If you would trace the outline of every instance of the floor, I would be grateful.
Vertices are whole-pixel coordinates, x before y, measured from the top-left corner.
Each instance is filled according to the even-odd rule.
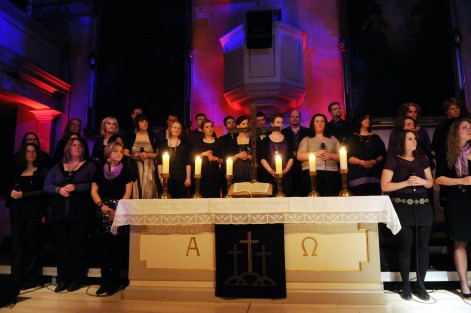
[[[52,291],[54,286],[50,285],[40,289],[23,291],[18,298],[18,303],[12,308],[2,308],[0,312],[51,313],[57,312],[66,313],[83,313],[106,312],[119,313],[123,312],[142,313],[150,313],[154,312],[165,313],[258,313],[264,312],[277,313],[313,313],[317,312],[328,313],[416,313],[450,312],[457,313],[471,312],[471,301],[464,300],[453,290],[430,290],[431,299],[427,302],[422,302],[414,296],[413,300],[409,301],[402,300],[398,294],[386,290],[387,305],[346,305],[284,304],[238,303],[227,301],[223,303],[207,302],[175,302],[153,301],[123,300],[123,290],[110,297],[98,297],[94,295],[98,286],[94,285],[72,292],[66,292],[62,294],[56,294]]]

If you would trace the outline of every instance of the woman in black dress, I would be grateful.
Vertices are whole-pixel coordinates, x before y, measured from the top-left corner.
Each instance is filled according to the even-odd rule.
[[[282,159],[282,183],[283,193],[287,196],[293,196],[292,185],[292,175],[291,170],[294,160],[294,143],[291,137],[284,136],[281,130],[283,127],[283,116],[280,114],[275,114],[271,123],[271,127],[279,127],[279,130],[273,131],[262,140],[260,155],[261,159],[260,162],[264,169],[263,174],[263,181],[273,185],[273,193],[275,194],[278,192],[276,180],[276,156],[279,155]]]
[[[179,198],[187,198],[189,194],[189,188],[191,185],[191,165],[189,145],[181,139],[182,131],[182,125],[180,121],[176,120],[171,124],[169,138],[160,143],[158,149],[157,163],[158,165],[158,174],[161,184],[163,184],[163,172],[162,157],[166,152],[169,156],[169,170],[168,191],[172,198],[178,199]]]
[[[44,190],[50,195],[51,217],[55,240],[55,247],[57,258],[58,284],[54,292],[61,292],[65,290],[74,291],[81,288],[81,282],[86,273],[86,250],[90,217],[93,211],[90,193],[92,178],[96,168],[94,164],[85,158],[85,148],[86,142],[82,139],[69,139],[64,149],[64,157],[62,162],[54,165],[49,172],[45,181]]]
[[[233,176],[232,181],[233,183],[244,182],[250,182],[252,178],[252,152],[250,144],[250,137],[246,132],[242,132],[233,137],[228,143],[228,147],[225,147],[225,151],[228,150],[228,154],[230,154],[233,161]],[[235,120],[236,128],[247,128],[249,125],[249,119],[245,116],[240,116]]]
[[[455,265],[460,281],[462,297],[466,298],[471,298],[471,292],[468,284],[467,273],[468,262],[467,261],[467,247],[471,238],[471,216],[470,212],[471,194],[471,178],[470,174],[471,164],[471,119],[467,118],[460,118],[453,122],[448,133],[447,142],[447,147],[446,152],[435,156],[437,160],[436,181],[440,186],[442,193],[445,198],[445,215],[450,237],[454,242],[454,259]]]
[[[17,154],[19,162],[17,172],[14,179],[14,187],[10,194],[12,199],[10,208],[11,228],[11,237],[12,255],[11,272],[12,278],[21,283],[23,289],[31,288],[36,286],[38,282],[39,272],[38,258],[41,234],[40,235],[41,219],[45,215],[46,203],[46,199],[43,190],[44,181],[46,177],[47,171],[38,161],[39,147],[32,143],[27,143],[22,146]]]
[[[220,198],[220,181],[221,177],[220,170],[220,165],[222,162],[222,148],[219,141],[213,137],[214,129],[213,121],[205,120],[202,125],[204,135],[203,138],[195,142],[194,147],[194,152],[202,157],[202,162],[200,186],[200,193],[205,198]]]
[[[347,138],[346,144],[348,148],[348,152],[349,156],[348,161],[349,165],[348,176],[348,181],[349,187],[353,194],[358,196],[375,195],[381,195],[381,190],[380,181],[383,162],[386,156],[386,148],[381,138],[377,135],[371,132],[372,121],[368,113],[364,113],[359,115],[355,120],[354,133]]]
[[[102,165],[98,167],[94,175],[91,190],[91,195],[97,209],[97,232],[99,244],[99,250],[101,269],[101,286],[96,292],[97,295],[113,295],[119,289],[119,281],[123,260],[123,255],[125,255],[129,236],[129,232],[126,230],[127,226],[120,227],[116,236],[110,233],[110,229],[114,216],[118,200],[123,199],[130,199],[132,194],[132,179],[129,170],[122,162],[124,155],[124,146],[120,143],[114,142],[108,144],[104,150],[104,156],[107,161]]]
[[[411,259],[411,250],[415,242],[417,250],[417,282],[416,289],[418,297],[423,300],[429,300],[429,296],[425,288],[424,283],[429,261],[429,242],[433,217],[432,206],[426,188],[432,188],[433,180],[427,157],[417,154],[417,141],[415,133],[410,131],[400,131],[396,140],[396,147],[397,155],[388,158],[384,166],[381,181],[382,192],[388,192],[400,221],[402,227],[398,235],[398,254],[400,270],[402,281],[402,298],[406,300],[412,299],[412,295],[409,278]]]

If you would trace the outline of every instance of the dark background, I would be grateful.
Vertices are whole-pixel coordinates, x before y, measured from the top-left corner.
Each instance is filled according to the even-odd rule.
[[[413,7],[407,5],[408,1],[398,2],[396,7],[381,7],[374,4],[383,2],[372,0],[343,0],[345,22],[343,31],[347,39],[347,59],[351,76],[347,83],[350,87],[350,108],[357,114],[364,110],[377,117],[396,117],[398,105],[404,102],[415,102],[420,105],[424,116],[442,116],[441,104],[445,99],[458,96],[455,88],[453,54],[454,47],[452,42],[449,0],[422,1]],[[382,8],[385,23],[382,28],[367,26],[366,20],[376,13]]]
[[[134,107],[141,107],[149,118],[153,126],[164,126],[168,113],[176,113],[180,119],[184,118],[185,105],[188,101],[185,96],[186,66],[188,62],[187,56],[190,49],[191,39],[191,32],[185,32],[191,25],[191,0],[162,1],[104,1],[100,9],[101,22],[100,22],[97,58],[97,80],[96,113],[95,125],[99,128],[102,118],[111,115],[116,116],[124,128],[130,129],[131,120],[130,115]]]

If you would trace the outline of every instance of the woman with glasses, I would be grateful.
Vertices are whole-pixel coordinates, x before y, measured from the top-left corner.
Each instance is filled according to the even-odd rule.
[[[55,240],[55,245],[57,260],[58,282],[54,292],[61,292],[65,290],[74,291],[81,287],[81,282],[86,273],[86,252],[88,223],[92,206],[90,193],[92,178],[96,168],[94,164],[86,160],[84,147],[86,143],[83,139],[75,138],[67,141],[64,150],[64,157],[61,163],[55,164],[49,172],[45,183],[44,190],[51,195],[50,203],[51,207],[51,218]]]
[[[12,259],[11,270],[12,278],[21,283],[23,289],[28,289],[37,286],[39,274],[38,256],[39,254],[41,232],[41,219],[45,215],[46,199],[43,190],[44,181],[46,177],[47,171],[38,161],[38,155],[41,149],[36,144],[29,142],[22,146],[17,154],[18,158],[18,169],[14,179],[14,186],[10,194],[11,202],[10,206]]]
[[[461,289],[461,293],[464,298],[471,298],[471,291],[468,284],[467,273],[468,264],[467,255],[467,250],[471,237],[471,213],[470,209],[471,197],[471,178],[470,174],[471,164],[471,119],[467,118],[459,118],[452,123],[447,138],[447,144],[445,152],[436,156],[437,160],[436,181],[440,186],[440,190],[445,199],[444,204],[446,221],[450,239],[454,241],[454,260],[460,283]]]

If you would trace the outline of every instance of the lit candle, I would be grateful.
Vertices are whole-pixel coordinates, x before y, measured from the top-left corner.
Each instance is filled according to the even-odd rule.
[[[316,157],[315,155],[311,153],[309,156],[309,168],[310,172],[316,172]]]
[[[279,157],[278,153],[275,158],[276,170],[276,174],[281,175],[282,173],[282,159],[280,155]]]
[[[340,169],[345,170],[347,169],[347,152],[345,148],[346,147],[342,147],[339,151],[340,165]]]
[[[195,160],[195,175],[201,175],[201,170],[202,160],[200,156],[197,156]]]
[[[228,158],[226,161],[226,175],[231,176],[233,175],[233,162],[232,158]]]
[[[166,151],[162,156],[162,161],[163,169],[162,173],[165,174],[169,174],[169,160],[170,158],[168,153]]]

